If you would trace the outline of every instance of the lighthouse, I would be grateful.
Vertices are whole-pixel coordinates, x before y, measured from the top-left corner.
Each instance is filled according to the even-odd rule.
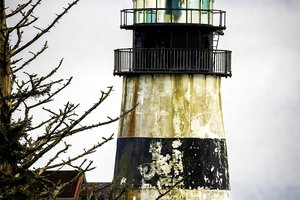
[[[223,119],[220,87],[222,77],[231,77],[231,51],[218,49],[219,37],[223,35],[226,28],[226,11],[212,9],[214,0],[133,0],[133,8],[121,10],[121,28],[133,31],[133,43],[131,48],[116,49],[114,57],[114,75],[118,75],[123,77],[121,113],[134,108],[130,113],[120,120],[117,142],[114,175],[113,198],[128,200],[150,200],[154,199],[187,200],[230,200],[230,188],[226,141]]]

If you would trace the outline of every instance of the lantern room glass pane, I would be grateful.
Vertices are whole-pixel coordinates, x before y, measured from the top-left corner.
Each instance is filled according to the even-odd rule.
[[[187,14],[186,19],[187,23],[199,23],[201,18],[201,13],[199,9],[200,9],[200,1],[202,0],[187,0],[187,6],[188,10],[186,12],[186,16]]]
[[[144,0],[135,0],[134,3],[135,8],[144,8]]]
[[[156,8],[156,0],[144,0],[145,2],[145,8]]]
[[[134,22],[137,23],[195,23],[208,24],[212,24],[212,19],[213,15],[211,9],[212,11],[213,0],[134,0],[134,8],[136,9],[134,13]]]
[[[165,13],[166,0],[157,0],[157,22],[160,23],[164,23]]]
[[[202,0],[202,9],[207,9],[208,11],[209,8],[209,4],[210,0]]]
[[[134,13],[134,19],[135,21],[133,22],[138,23],[143,23],[143,11],[139,9],[143,9],[144,7],[144,0],[135,0],[134,3],[134,8],[137,9]]]
[[[187,0],[188,2],[188,8],[199,9],[200,9],[200,0]]]
[[[184,23],[186,18],[186,13],[184,9],[186,8],[186,0],[166,0],[165,3],[165,13],[164,22],[177,23]]]
[[[211,14],[212,6],[212,0],[201,0],[201,9],[203,10],[201,14],[201,23],[204,24],[212,24],[212,12]]]
[[[154,0],[136,0],[136,6],[135,8],[137,9],[134,14],[135,14],[135,23],[156,23],[156,1]]]

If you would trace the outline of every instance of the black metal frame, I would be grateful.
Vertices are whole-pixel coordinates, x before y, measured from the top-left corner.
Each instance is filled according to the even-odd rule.
[[[226,29],[226,12],[221,10],[216,10],[196,9],[188,8],[184,9],[182,8],[178,9],[172,8],[139,8],[135,9],[125,9],[121,10],[121,28],[128,29],[132,29],[137,26],[162,25],[174,25],[179,24],[177,25],[209,26],[214,27],[218,29]],[[157,16],[158,12],[166,12],[170,15],[177,12],[185,12],[186,16],[185,21],[179,22],[175,20],[171,17],[171,21],[169,22],[158,21]],[[146,20],[146,15],[150,15],[150,20],[146,22],[137,22],[137,13],[141,13]],[[204,23],[202,19],[203,15],[208,15],[208,21]],[[197,19],[193,18],[193,13],[197,13]]]
[[[198,0],[199,4],[199,8],[200,7],[202,6],[202,2],[205,0]],[[186,8],[188,8],[189,2],[191,0],[185,0],[186,2]],[[158,8],[158,0],[155,0],[155,7]],[[143,0],[143,8],[146,8],[146,4],[145,0]],[[208,2],[209,4],[215,1],[213,0],[208,0]],[[138,0],[134,0],[132,1],[136,1]]]
[[[223,50],[213,50],[191,49],[179,49],[171,48],[169,49],[145,48],[134,49],[130,48],[120,49],[115,50],[114,75],[147,74],[197,74],[216,75],[226,77],[231,77],[231,51]]]
[[[135,5],[133,9],[123,9],[120,16],[121,28],[133,30],[134,34],[133,41],[133,48],[121,49],[115,50],[115,58],[114,75],[126,75],[151,74],[197,74],[214,75],[226,77],[231,77],[231,51],[214,49],[213,40],[213,34],[223,34],[223,30],[226,29],[226,12],[221,10],[213,10],[211,4],[213,0],[209,0],[209,7],[202,5],[203,0],[199,0],[199,8],[189,8],[188,3],[183,7],[169,4],[164,7],[158,7],[158,1],[156,0],[156,6],[147,8],[145,2],[140,8]],[[160,35],[163,33],[171,33],[177,36],[178,43],[168,40],[168,37]],[[182,29],[189,30],[184,34],[182,34]],[[182,44],[182,39],[186,39],[186,44]],[[197,40],[199,44],[195,42]]]

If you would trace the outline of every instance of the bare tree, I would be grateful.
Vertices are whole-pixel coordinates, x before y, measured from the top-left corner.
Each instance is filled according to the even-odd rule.
[[[48,48],[47,42],[36,52],[30,52],[30,56],[25,60],[23,56],[24,51],[29,51],[30,47],[51,30],[58,21],[73,7],[80,1],[76,0],[66,5],[62,12],[56,15],[52,22],[47,27],[36,27],[35,24],[39,19],[33,14],[36,9],[42,2],[42,0],[27,0],[27,2],[20,4],[15,8],[7,8],[5,5],[5,0],[0,0],[0,199],[39,199],[43,198],[54,199],[68,183],[49,183],[43,173],[47,170],[60,169],[65,166],[70,166],[78,171],[78,177],[83,173],[93,169],[92,162],[83,159],[86,155],[90,154],[107,142],[113,139],[113,135],[101,141],[80,154],[65,160],[57,161],[60,156],[67,153],[70,145],[64,141],[65,138],[81,132],[87,130],[109,124],[116,121],[130,111],[124,113],[114,118],[108,117],[107,121],[99,122],[92,124],[84,124],[84,120],[104,102],[112,91],[112,87],[108,87],[106,91],[101,92],[99,100],[89,107],[82,114],[78,114],[78,105],[68,102],[61,108],[55,111],[46,108],[47,104],[57,95],[71,83],[72,78],[66,79],[52,80],[54,75],[62,64],[62,59],[57,66],[46,75],[42,76],[35,74],[26,73],[25,69],[30,63],[38,58]],[[38,160],[55,147],[64,142],[64,146],[54,154],[44,166],[37,168],[32,167]],[[39,109],[49,114],[49,118],[38,122],[33,121],[33,117],[32,111]],[[36,32],[32,38],[23,42],[23,34],[29,28],[34,28]],[[7,24],[7,18],[14,18],[18,19],[16,24]],[[21,80],[17,77],[19,73],[24,73],[27,78]],[[38,133],[38,137],[31,137],[33,132]],[[73,163],[78,160],[82,161],[78,166]],[[18,111],[18,115],[14,114]]]

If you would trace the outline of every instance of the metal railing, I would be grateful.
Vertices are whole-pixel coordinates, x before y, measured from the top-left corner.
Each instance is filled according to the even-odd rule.
[[[125,49],[119,49],[115,50],[114,61],[114,75],[137,74],[151,74],[158,73],[156,74],[165,73],[173,74],[177,73],[198,74],[206,74],[224,76],[226,77],[231,76],[231,51],[223,50],[212,50],[190,49],[164,49],[138,48],[136,49],[129,48]]]
[[[127,9],[121,10],[121,28],[127,28],[131,26],[141,25],[158,24],[186,24],[203,25],[207,25],[218,28],[225,29],[226,27],[226,12],[221,10],[194,9],[190,8],[185,9],[179,8],[181,9],[161,8],[140,8],[142,9],[136,8],[138,9]]]

